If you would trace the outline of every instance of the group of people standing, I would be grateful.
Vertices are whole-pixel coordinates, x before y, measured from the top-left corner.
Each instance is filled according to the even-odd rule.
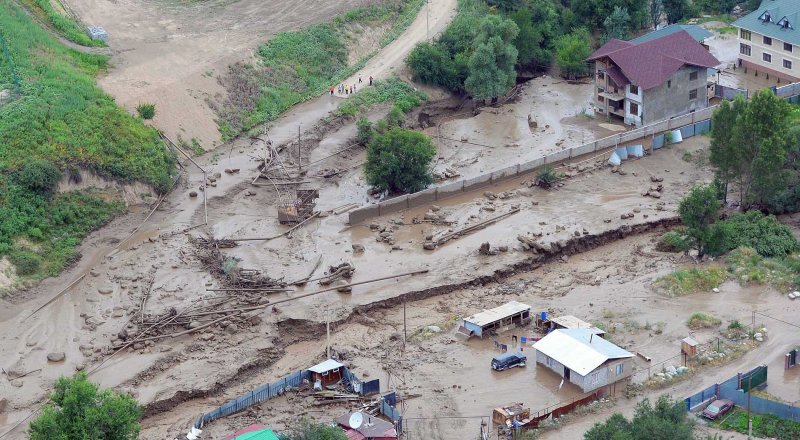
[[[330,95],[337,93],[341,95],[348,95],[357,92],[357,85],[355,84],[349,85],[341,84],[337,86],[339,87],[331,85],[329,89]],[[368,80],[369,82],[369,86],[373,86],[373,77],[369,76]],[[361,76],[358,76],[358,84],[361,84],[363,82]]]

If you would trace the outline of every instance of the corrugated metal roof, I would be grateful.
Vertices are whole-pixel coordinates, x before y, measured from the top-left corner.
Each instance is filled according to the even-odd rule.
[[[713,33],[697,25],[672,24],[662,28],[648,33],[633,39],[629,42],[636,43],[641,43],[655,39],[678,32],[682,30],[688,33],[697,41],[702,43],[706,39],[712,37]]]
[[[589,329],[559,329],[551,332],[532,346],[537,350],[555,360],[576,373],[584,376],[608,360],[633,357],[634,355],[606,340],[593,334]]]
[[[796,45],[800,45],[800,3],[796,0],[764,0],[758,9],[734,22],[733,26],[745,29],[786,42]],[[788,27],[782,26],[784,18],[788,23]],[[765,20],[766,18],[765,13],[769,13],[769,20]]]
[[[606,332],[574,316],[570,315],[565,315],[558,317],[550,319],[558,325],[563,327],[567,329],[574,329],[579,328],[588,329],[597,335],[602,335]]]
[[[464,319],[465,322],[469,322],[482,327],[500,320],[506,318],[516,315],[531,308],[530,306],[516,301],[511,301],[498,307],[478,313]]]
[[[309,368],[308,370],[315,373],[321,373],[332,370],[338,368],[342,367],[344,365],[332,359],[328,359],[328,360],[316,365]]]

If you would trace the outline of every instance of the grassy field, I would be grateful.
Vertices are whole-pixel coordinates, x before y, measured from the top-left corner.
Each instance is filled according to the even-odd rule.
[[[266,121],[271,121],[296,104],[327,92],[330,86],[338,83],[361,68],[373,54],[368,55],[353,65],[347,63],[348,25],[368,26],[392,23],[391,28],[382,36],[381,45],[385,45],[397,38],[410,24],[425,1],[421,0],[389,0],[382,3],[357,8],[334,18],[329,22],[316,25],[299,31],[279,33],[257,50],[258,62],[254,64],[234,64],[222,80],[228,94],[225,101],[214,106],[218,116],[218,126],[224,140],[228,140]]]
[[[375,81],[373,87],[369,87],[342,102],[338,108],[334,112],[334,116],[354,116],[366,112],[371,108],[376,105],[388,102],[392,103],[401,111],[406,113],[422,104],[427,98],[425,93],[415,90],[412,86],[398,78],[393,76],[385,80]]]
[[[125,181],[143,181],[161,192],[168,189],[175,171],[174,160],[160,140],[156,131],[125,112],[96,86],[94,76],[105,68],[107,60],[104,56],[82,54],[63,46],[31,20],[25,12],[8,0],[0,0],[0,86],[7,96],[0,104],[0,258],[7,257],[14,263],[22,282],[56,274],[75,257],[74,247],[87,233],[108,221],[123,209],[121,203],[91,192],[56,194],[54,188],[61,176],[82,168]]]
[[[68,16],[55,10],[49,0],[21,0],[27,6],[31,12],[35,14],[50,25],[67,39],[77,44],[90,47],[103,47],[107,45],[101,40],[94,40],[90,38],[82,27]]]

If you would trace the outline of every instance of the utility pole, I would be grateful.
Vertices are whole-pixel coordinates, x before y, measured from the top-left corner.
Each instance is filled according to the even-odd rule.
[[[403,318],[404,338],[404,349],[405,349],[407,337],[406,315],[406,302],[404,298],[403,303]]]
[[[429,16],[430,0],[426,0],[426,40],[430,40],[429,31]]]
[[[330,350],[330,314],[329,314],[326,320],[326,332],[327,336],[326,341],[326,354],[328,359],[332,358],[331,357]]]
[[[302,165],[301,146],[301,128],[299,124],[298,126],[298,162],[299,172],[302,173]]]

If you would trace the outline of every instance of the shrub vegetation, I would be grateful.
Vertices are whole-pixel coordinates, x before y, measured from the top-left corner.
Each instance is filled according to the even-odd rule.
[[[149,103],[141,103],[136,108],[137,112],[142,119],[148,120],[153,119],[156,113],[155,104]]]
[[[380,190],[387,190],[391,193],[405,193],[423,190],[433,181],[430,165],[436,151],[432,142],[425,134],[396,127],[388,129],[385,133],[376,133],[368,146],[365,172],[368,184]]]
[[[709,328],[721,325],[721,320],[708,313],[704,312],[695,312],[688,318],[687,324],[691,329]]]
[[[77,22],[55,10],[49,0],[23,0],[23,4],[27,5],[33,13],[41,17],[51,25],[68,40],[83,46],[96,47],[103,47],[107,45],[101,40],[93,40]]]

